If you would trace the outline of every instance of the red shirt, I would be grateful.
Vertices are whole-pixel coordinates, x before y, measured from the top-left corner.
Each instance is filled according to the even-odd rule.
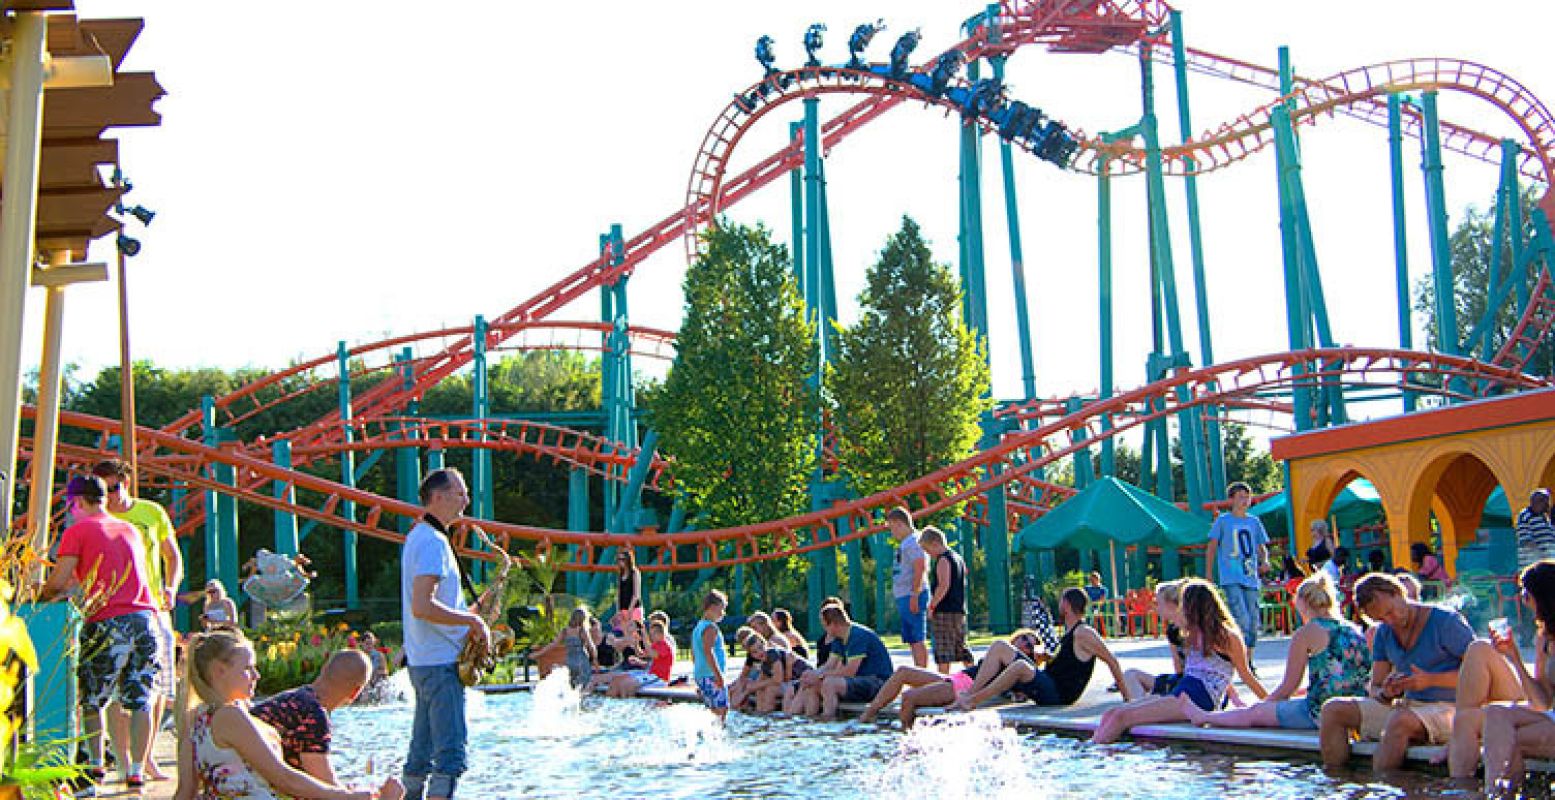
[[[111,592],[102,608],[90,617],[86,622],[97,622],[110,618],[136,612],[157,610],[148,581],[144,542],[139,531],[133,525],[106,515],[81,518],[61,534],[58,552],[59,557],[74,556],[78,558],[73,575],[89,596]]]
[[[675,658],[674,652],[666,639],[660,639],[659,641],[652,643],[653,659],[650,666],[650,671],[664,681],[669,682],[672,668]]]

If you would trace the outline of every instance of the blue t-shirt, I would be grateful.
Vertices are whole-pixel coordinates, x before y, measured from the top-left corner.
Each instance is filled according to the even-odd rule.
[[[1216,542],[1216,577],[1221,586],[1241,585],[1251,588],[1260,588],[1260,582],[1258,577],[1259,547],[1268,544],[1269,538],[1260,520],[1254,516],[1237,517],[1229,513],[1223,513],[1215,519],[1210,532],[1210,541]]]
[[[446,536],[423,520],[411,529],[404,543],[402,553],[402,600],[404,651],[408,665],[415,667],[450,665],[457,662],[469,629],[465,626],[436,624],[416,618],[411,610],[411,588],[415,577],[429,575],[438,578],[433,597],[449,608],[462,611],[466,606],[455,557]]]
[[[862,658],[862,663],[854,676],[860,677],[873,676],[886,680],[892,676],[894,668],[889,651],[875,632],[866,626],[854,623],[847,637],[846,643],[834,642],[833,647],[848,662]]]
[[[716,623],[704,617],[698,622],[693,631],[691,641],[693,660],[693,678],[713,678],[713,671],[705,659],[703,639],[704,633],[710,627],[714,634],[714,642],[712,648],[713,656],[718,668],[718,674],[722,675],[725,669],[726,649],[723,636]]]
[[[1387,661],[1395,672],[1414,673],[1418,672],[1441,673],[1460,669],[1465,651],[1474,638],[1473,630],[1458,612],[1433,607],[1413,648],[1405,651],[1388,624],[1379,625],[1372,647],[1373,661]],[[1430,702],[1453,702],[1456,698],[1456,688],[1435,687],[1407,692],[1408,699]]]

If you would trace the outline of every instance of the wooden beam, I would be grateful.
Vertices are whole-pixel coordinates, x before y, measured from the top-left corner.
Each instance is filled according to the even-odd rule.
[[[89,282],[106,282],[109,276],[106,263],[74,263],[48,267],[34,267],[31,276],[31,284],[35,287],[60,287]]]

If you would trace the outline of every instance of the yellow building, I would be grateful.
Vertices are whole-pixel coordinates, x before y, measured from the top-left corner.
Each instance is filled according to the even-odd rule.
[[[1433,517],[1441,533],[1443,562],[1455,571],[1458,546],[1473,542],[1487,498],[1499,484],[1504,490],[1514,516],[1535,488],[1555,486],[1555,389],[1547,389],[1286,436],[1270,443],[1274,458],[1288,462],[1290,503],[1298,553],[1310,546],[1310,522],[1327,516],[1331,503],[1350,481],[1366,477],[1377,490],[1386,516],[1393,564],[1408,564],[1410,543],[1429,541]]]

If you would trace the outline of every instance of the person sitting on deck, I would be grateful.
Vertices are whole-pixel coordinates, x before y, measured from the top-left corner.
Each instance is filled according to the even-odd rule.
[[[1241,634],[1217,588],[1201,578],[1184,579],[1182,593],[1182,612],[1188,644],[1184,673],[1170,696],[1146,698],[1110,709],[1103,714],[1091,741],[1102,744],[1114,742],[1127,730],[1137,725],[1181,721],[1185,719],[1179,697],[1184,695],[1205,711],[1218,710],[1226,699],[1235,672],[1260,700],[1268,694],[1252,672],[1249,663],[1249,653]]]
[[[1487,734],[1491,713],[1510,712],[1511,706],[1498,703],[1526,700],[1537,709],[1529,713],[1542,718],[1550,707],[1549,678],[1546,672],[1549,642],[1539,623],[1541,619],[1540,606],[1555,611],[1555,561],[1542,561],[1528,567],[1519,576],[1522,602],[1534,612],[1536,626],[1534,676],[1530,676],[1521,656],[1512,626],[1504,620],[1493,621],[1489,639],[1475,639],[1465,652],[1456,687],[1456,708],[1448,751],[1449,771],[1453,778],[1473,778],[1481,759],[1481,736]],[[1496,761],[1506,757],[1505,743],[1497,742]],[[1487,738],[1485,745],[1487,772],[1490,761],[1491,746]],[[1498,720],[1498,726],[1505,734],[1504,720]]]
[[[822,720],[835,720],[839,702],[866,703],[873,699],[893,671],[891,656],[878,635],[872,629],[852,621],[841,605],[833,605],[821,609],[822,622],[831,640],[832,655],[825,668],[807,673],[800,677],[801,692],[807,692],[803,707],[806,714],[812,716],[818,712]]]
[[[1132,668],[1125,671],[1123,684],[1118,688],[1123,692],[1123,686],[1129,687],[1129,696],[1142,697],[1149,695],[1169,696],[1174,691],[1186,661],[1186,640],[1181,631],[1183,624],[1180,605],[1182,584],[1181,580],[1159,582],[1155,589],[1156,612],[1158,619],[1166,623],[1165,636],[1171,655],[1173,666],[1173,673],[1155,674]]]
[[[781,698],[784,685],[814,668],[804,659],[799,657],[777,640],[770,641],[754,630],[741,641],[747,652],[747,665],[753,667],[754,674],[750,676],[744,687],[744,693],[754,707],[755,713],[766,714],[775,711]]]
[[[792,715],[812,715],[817,712],[809,710],[812,705],[819,707],[818,689],[822,674],[829,672],[836,667],[834,663],[840,655],[834,651],[830,634],[823,625],[815,647],[815,664],[816,670],[801,680],[792,680],[784,687],[782,709],[784,713]],[[844,607],[842,601],[834,596],[823,599],[821,611],[833,606],[840,608]]]
[[[1484,709],[1483,732],[1483,758],[1486,794],[1518,791],[1523,781],[1526,757],[1555,758],[1555,714],[1550,710],[1555,702],[1555,560],[1535,561],[1521,572],[1522,602],[1534,612],[1536,633],[1534,642],[1535,664],[1533,676],[1529,674],[1510,630],[1492,630],[1492,644],[1513,670],[1529,702],[1525,705],[1490,705]]]
[[[278,800],[282,797],[309,798],[321,800],[399,800],[405,796],[405,788],[397,778],[388,777],[378,791],[345,789],[330,785],[286,764],[277,730],[250,714],[248,707],[257,677],[254,651],[245,637],[233,630],[223,629],[196,635],[191,641],[187,663],[187,686],[198,705],[186,715],[188,729],[179,737],[178,784],[174,800],[195,800],[199,798],[242,798],[246,800]]]
[[[372,674],[372,665],[366,654],[358,650],[342,650],[331,655],[313,682],[273,696],[252,706],[249,713],[276,729],[281,739],[283,758],[291,767],[305,772],[324,783],[334,785],[338,783],[329,758],[332,740],[332,728],[329,713],[354,701],[366,686]]]
[[[652,617],[647,631],[653,659],[646,669],[634,669],[613,674],[607,686],[607,696],[617,698],[627,698],[635,696],[641,689],[666,686],[670,681],[675,658],[675,651],[667,635],[667,623]]]
[[[1416,743],[1443,744],[1449,740],[1455,709],[1456,687],[1463,658],[1474,637],[1469,626],[1459,613],[1409,600],[1401,583],[1393,576],[1374,573],[1362,577],[1355,585],[1355,604],[1366,617],[1379,623],[1372,645],[1373,668],[1367,698],[1333,698],[1323,706],[1320,716],[1320,742],[1325,766],[1338,769],[1349,759],[1351,734],[1358,731],[1362,738],[1380,742],[1372,758],[1375,771],[1394,770],[1402,764],[1409,745]]]
[[[971,691],[977,677],[986,667],[990,674],[998,674],[1004,666],[1017,661],[1035,663],[1040,645],[1038,635],[1030,629],[1021,629],[1010,635],[1006,641],[993,643],[984,658],[975,664],[948,676],[927,669],[904,665],[899,667],[861,714],[858,721],[865,723],[873,723],[881,710],[900,695],[901,699],[899,715],[904,729],[912,729],[917,709],[924,707],[943,707],[951,705],[959,695]]]
[[[772,612],[771,616],[774,628],[788,643],[794,654],[802,658],[809,659],[810,655],[809,647],[803,636],[793,627],[792,614],[785,608],[775,608]]]
[[[1330,697],[1364,696],[1371,669],[1371,657],[1364,638],[1358,627],[1339,617],[1339,603],[1335,587],[1327,573],[1319,572],[1304,580],[1298,587],[1294,601],[1295,608],[1305,622],[1292,636],[1289,646],[1284,677],[1280,685],[1261,702],[1247,708],[1207,713],[1185,696],[1180,699],[1184,715],[1194,724],[1236,728],[1256,727],[1316,730],[1323,703]],[[1292,698],[1301,685],[1304,672],[1309,677],[1306,698]]]
[[[1068,706],[1077,701],[1088,687],[1097,660],[1106,664],[1123,692],[1125,701],[1132,698],[1117,660],[1098,633],[1084,621],[1088,598],[1082,590],[1071,588],[1062,593],[1059,604],[1059,614],[1065,630],[1058,649],[1040,670],[1032,660],[1017,657],[999,666],[997,673],[992,668],[996,661],[985,657],[985,668],[979,669],[971,687],[959,694],[953,709],[971,710],[1008,691],[1018,693],[1038,706]]]
[[[1416,542],[1410,545],[1410,557],[1416,574],[1422,583],[1433,582],[1444,584],[1450,583],[1451,579],[1440,557],[1431,550],[1430,546],[1422,542]]]

